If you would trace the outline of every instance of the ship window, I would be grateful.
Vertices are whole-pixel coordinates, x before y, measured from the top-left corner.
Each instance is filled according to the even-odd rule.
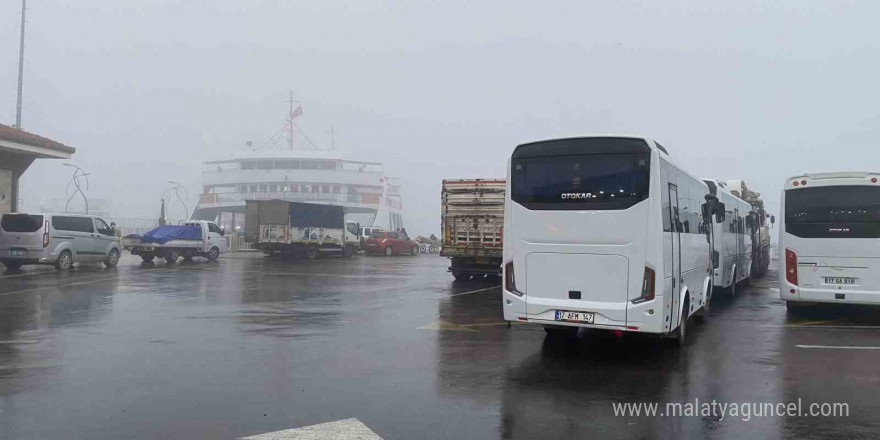
[[[277,160],[275,163],[275,167],[278,169],[299,169],[299,160]]]
[[[318,169],[317,161],[313,160],[302,160],[301,163],[301,168],[304,169]]]
[[[310,185],[307,187],[310,187],[312,193],[317,193],[319,188],[319,186],[317,185]]]
[[[270,187],[269,191],[272,192],[277,192],[278,190],[278,185],[276,184],[271,184]]]
[[[267,192],[267,185],[260,185],[259,190],[261,192]]]
[[[322,193],[330,193],[330,186],[328,185],[322,185],[321,190]]]
[[[245,160],[241,161],[241,169],[244,170],[252,170],[256,168],[256,161],[252,160]]]
[[[269,160],[259,160],[261,161],[257,161],[257,169],[264,170],[274,169],[273,168],[273,161]]]

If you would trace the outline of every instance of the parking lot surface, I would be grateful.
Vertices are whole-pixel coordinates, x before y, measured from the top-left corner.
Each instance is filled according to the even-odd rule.
[[[549,338],[539,326],[503,323],[498,279],[455,284],[446,272],[447,260],[436,255],[338,258],[310,261],[270,258],[254,254],[230,254],[217,261],[146,265],[128,257],[112,270],[95,264],[60,273],[50,268],[29,267],[23,272],[0,272],[0,439],[229,439],[354,418],[384,439],[681,438],[743,439],[768,438],[875,438],[880,426],[880,373],[880,311],[858,307],[815,307],[796,314],[787,313],[771,279],[757,281],[732,298],[716,295],[708,322],[689,326],[688,346],[680,350],[661,340],[585,331],[575,339]],[[699,402],[848,403],[849,417],[714,417],[615,416],[613,402],[694,402]]]

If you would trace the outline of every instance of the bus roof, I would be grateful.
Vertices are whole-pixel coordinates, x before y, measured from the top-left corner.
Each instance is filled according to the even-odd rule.
[[[876,185],[880,180],[880,172],[850,171],[843,171],[839,172],[829,172],[807,173],[787,178],[784,187],[787,190],[807,186],[811,184],[821,186],[846,185]]]
[[[608,141],[613,140],[613,145],[606,143],[596,143],[593,147],[596,153],[640,153],[656,150],[669,157],[668,151],[661,145],[649,137],[626,135],[605,134],[607,135],[589,135],[574,137],[550,139],[520,144],[514,150],[511,158],[518,158],[542,156],[569,155],[577,153],[577,148],[585,144],[600,140]]]

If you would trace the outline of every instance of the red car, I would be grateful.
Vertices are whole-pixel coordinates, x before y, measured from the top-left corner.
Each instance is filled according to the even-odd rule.
[[[388,256],[395,254],[406,253],[413,255],[418,255],[420,251],[419,244],[415,241],[411,240],[404,234],[400,232],[383,232],[375,232],[366,239],[365,244],[365,250],[368,255],[381,254]]]

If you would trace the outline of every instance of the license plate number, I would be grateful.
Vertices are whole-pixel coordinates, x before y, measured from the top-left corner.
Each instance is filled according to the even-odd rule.
[[[825,277],[825,284],[844,285],[855,285],[857,279],[852,277]]]
[[[9,255],[15,257],[19,257],[26,256],[27,254],[27,250],[10,250],[9,253]]]
[[[593,324],[594,320],[594,313],[588,312],[577,312],[569,311],[557,310],[555,316],[555,321],[577,322]]]

